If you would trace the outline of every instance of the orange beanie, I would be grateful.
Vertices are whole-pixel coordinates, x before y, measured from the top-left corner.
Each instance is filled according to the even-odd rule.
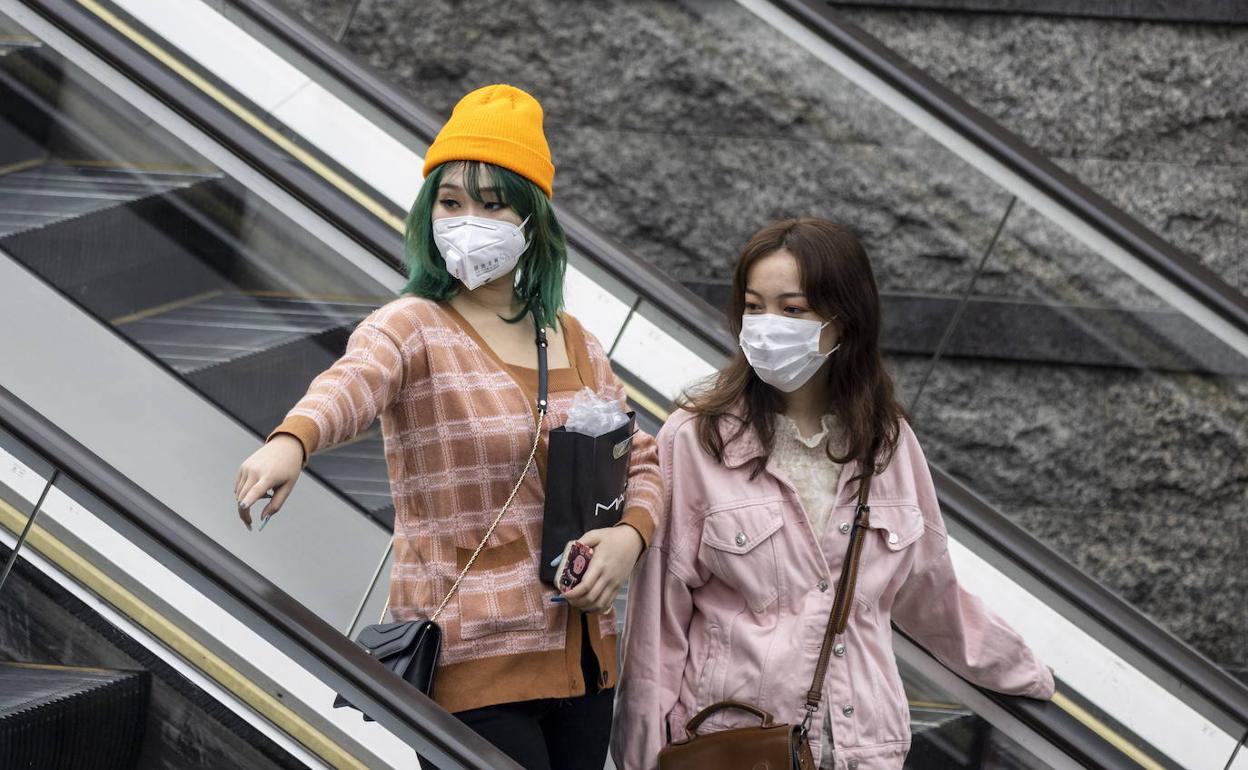
[[[423,172],[426,177],[436,167],[448,161],[483,161],[508,169],[530,180],[551,197],[554,169],[548,145],[543,132],[543,111],[536,99],[526,92],[508,85],[496,84],[474,90],[462,98],[426,153]]]

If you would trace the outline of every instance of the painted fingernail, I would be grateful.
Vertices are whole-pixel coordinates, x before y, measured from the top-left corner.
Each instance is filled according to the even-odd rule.
[[[549,563],[549,566],[553,567],[557,566],[562,557],[560,556],[559,556],[555,558]]]
[[[259,526],[258,531],[262,532],[267,525],[268,521],[273,517],[270,516],[262,516],[260,522]]]
[[[549,600],[553,603],[567,602],[563,596],[554,596]]]

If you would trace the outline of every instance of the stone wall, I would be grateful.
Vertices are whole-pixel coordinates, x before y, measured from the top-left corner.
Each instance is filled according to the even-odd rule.
[[[768,219],[803,214],[824,216],[853,226],[869,247],[883,291],[950,295],[964,290],[1010,203],[1010,195],[738,6],[725,0],[484,3],[477,0],[363,0],[343,43],[444,115],[467,90],[499,80],[529,89],[543,101],[556,162],[556,199],[677,279],[704,284],[722,282],[747,235]],[[1059,367],[980,358],[947,358],[936,368],[914,421],[930,456],[1049,544],[1231,670],[1248,667],[1248,565],[1244,492],[1248,485],[1248,424],[1244,382],[1182,373],[1148,373],[1112,367]],[[845,13],[1239,288],[1248,290],[1248,274],[1242,258],[1248,217],[1248,92],[1240,86],[1248,68],[1248,29],[1008,16],[856,10]],[[975,288],[983,296],[1056,305],[1164,309],[1164,304],[1025,205],[1017,204]],[[903,395],[911,399],[928,361],[920,356],[891,356]],[[344,4],[288,0],[331,33]]]
[[[1199,258],[1241,291],[1248,291],[1248,95],[1248,26],[1158,23],[989,14],[881,10],[843,6],[837,10],[1056,161],[1080,179],[1177,246]]]

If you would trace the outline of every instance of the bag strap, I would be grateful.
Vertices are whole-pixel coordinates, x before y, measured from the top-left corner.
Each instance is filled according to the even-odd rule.
[[[459,573],[450,589],[429,619],[435,622],[459,588],[461,582],[473,565],[505,514],[514,501],[523,482],[534,462],[540,442],[541,428],[548,410],[548,343],[544,326],[534,312],[534,321],[536,329],[536,342],[538,362],[538,378],[537,413],[535,419],[534,439],[527,461],[506,501],[494,519],[468,561]],[[389,609],[389,595],[379,621],[383,621]]]
[[[873,473],[871,468],[860,484],[854,522],[850,533],[848,546],[836,592],[833,607],[822,643],[812,684],[806,695],[806,714],[801,727],[804,735],[808,730],[814,714],[818,710],[834,638],[845,631],[853,603],[856,579],[861,558],[865,533],[870,524],[869,494]]]
[[[576,369],[583,384],[598,393],[601,384],[599,380],[598,371],[590,354],[586,337],[587,332],[582,324],[573,316],[565,312],[558,316],[569,347],[573,354],[572,366]]]

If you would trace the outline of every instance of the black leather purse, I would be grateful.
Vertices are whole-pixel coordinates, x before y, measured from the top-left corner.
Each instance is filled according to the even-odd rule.
[[[361,630],[356,643],[390,670],[426,695],[430,694],[437,661],[441,649],[442,632],[437,623],[433,619],[370,625]],[[337,695],[333,704],[334,708],[355,707],[341,695]],[[374,721],[368,715],[364,714],[364,721]]]
[[[528,459],[507,500],[436,610],[429,619],[369,625],[363,628],[355,641],[371,656],[427,696],[431,692],[442,641],[442,632],[436,621],[451,599],[514,500],[535,459],[548,406],[547,395],[548,385],[547,342],[544,329],[538,324],[536,341],[539,367],[539,381],[536,422],[533,443]],[[335,708],[354,706],[341,695],[337,695],[333,704]],[[381,619],[385,618],[390,605],[388,600]],[[375,721],[365,713],[364,721]]]

